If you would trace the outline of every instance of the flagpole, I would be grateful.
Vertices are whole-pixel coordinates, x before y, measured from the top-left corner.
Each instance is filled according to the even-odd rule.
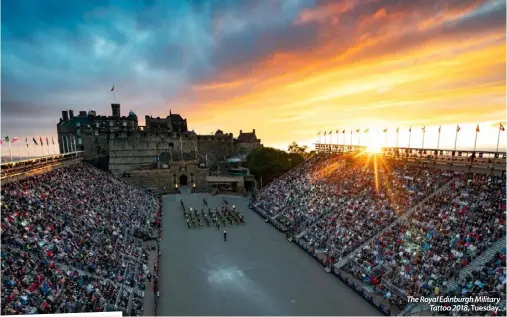
[[[54,142],[54,138],[52,137],[53,148],[55,156],[57,154],[56,149],[55,143]]]
[[[350,141],[350,147],[352,147],[352,137],[353,131],[351,128]]]
[[[425,126],[423,130],[422,143],[422,148],[424,151],[424,147],[425,135]]]
[[[411,144],[411,128],[410,126],[409,133],[409,140],[408,147],[410,150]]]
[[[27,157],[30,158],[30,153],[28,141],[26,139],[27,153]]]
[[[498,134],[497,143],[496,152],[494,156],[493,168],[496,161],[497,155],[499,155],[498,151],[499,149],[500,133],[501,135],[502,124],[500,123]]]
[[[453,153],[451,163],[454,161],[454,157],[456,153],[455,153],[457,145],[457,141],[458,131],[459,131],[457,126],[456,131],[455,138],[454,153]]]
[[[478,130],[478,125],[476,129],[476,134],[474,144],[474,150],[473,150],[475,154],[476,149],[476,145],[479,131]]]
[[[9,145],[9,148],[10,160],[12,163],[12,157],[11,146],[10,137],[7,141]]]
[[[21,157],[21,152],[20,141],[18,144],[18,150],[19,154],[18,161],[21,160],[22,156]]]
[[[388,147],[387,146],[387,129],[384,133],[384,148]]]
[[[396,148],[398,148],[398,144],[399,134],[399,126],[396,131]]]
[[[361,146],[360,137],[360,131],[358,134],[358,142],[359,144],[357,145]]]
[[[438,154],[439,146],[440,138],[441,130],[441,126],[439,126],[438,134],[437,147],[437,156]]]

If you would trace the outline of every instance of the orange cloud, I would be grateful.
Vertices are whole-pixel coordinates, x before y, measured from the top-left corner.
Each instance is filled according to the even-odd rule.
[[[471,12],[479,7],[484,4],[485,0],[481,0],[474,2],[468,3],[464,2],[464,5],[453,8],[449,8],[435,16],[428,17],[428,18],[422,21],[417,24],[417,28],[421,31],[425,31],[429,29],[450,21],[456,20],[465,16],[466,14]]]
[[[350,10],[357,5],[358,1],[348,0],[343,1],[339,1],[333,2],[324,6],[310,9],[303,10],[295,20],[295,24],[302,24],[312,22],[321,22],[329,18],[334,16],[339,15]]]
[[[241,80],[230,82],[214,83],[206,85],[193,86],[193,90],[197,92],[203,91],[216,90],[233,89],[239,87],[245,83],[243,80]]]
[[[481,4],[474,3],[445,9],[440,18],[431,20],[431,12],[427,12],[416,21],[402,9],[379,8],[359,21],[350,41],[324,41],[319,46],[301,52],[275,51],[267,58],[250,65],[249,73],[242,68],[225,70],[225,78],[237,78],[229,83],[210,83],[201,87],[212,87],[212,89],[194,89],[195,93],[206,91],[206,95],[196,94],[192,113],[188,114],[192,124],[208,133],[219,127],[226,131],[248,130],[254,128],[267,145],[287,144],[294,140],[308,144],[322,129],[378,127],[410,126],[505,121],[505,68],[506,64],[505,25],[466,33],[434,27],[460,18],[477,8]],[[353,9],[359,2],[333,2],[325,7],[305,11],[296,19],[297,23],[320,22]],[[325,30],[337,35],[341,35],[339,30]],[[241,92],[231,92],[241,86]],[[220,115],[206,116],[211,112]]]

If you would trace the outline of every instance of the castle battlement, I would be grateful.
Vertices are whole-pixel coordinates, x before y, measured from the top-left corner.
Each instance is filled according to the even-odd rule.
[[[114,174],[119,174],[131,171],[144,166],[162,163],[167,164],[182,161],[194,160],[200,163],[215,164],[233,155],[248,153],[251,149],[262,146],[261,140],[256,137],[255,130],[243,133],[242,129],[236,139],[232,133],[224,133],[221,129],[210,135],[203,135],[188,130],[187,119],[178,114],[171,113],[165,118],[145,116],[145,126],[138,126],[138,116],[131,110],[128,116],[121,116],[120,104],[112,104],[112,116],[97,115],[95,111],[80,111],[78,116],[74,116],[73,111],[62,111],[62,116],[56,126],[60,140],[76,139],[76,149],[84,152],[85,159],[95,162],[100,161],[102,166],[107,165]],[[64,142],[60,142],[60,153],[68,152],[68,148]]]

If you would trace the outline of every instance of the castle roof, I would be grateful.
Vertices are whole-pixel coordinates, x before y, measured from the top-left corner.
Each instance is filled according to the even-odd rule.
[[[257,137],[256,137],[255,133],[251,132],[245,133],[241,132],[243,133],[240,133],[237,139],[241,142],[250,142],[257,141]]]
[[[184,119],[180,116],[182,115],[176,114],[171,114],[168,116],[172,119],[170,120],[175,120],[184,121]]]
[[[78,122],[82,127],[84,126],[89,122],[89,118],[86,116],[87,117],[81,116],[75,116],[73,118],[63,122],[61,124],[62,127],[76,127]]]

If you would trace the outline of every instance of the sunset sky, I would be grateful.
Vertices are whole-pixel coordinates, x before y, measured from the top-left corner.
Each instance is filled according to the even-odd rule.
[[[453,148],[457,123],[461,128],[457,147],[473,147],[476,124],[480,126],[478,148],[496,148],[499,123],[506,121],[506,33],[504,0],[475,1],[463,0],[358,0],[354,1],[264,0],[170,1],[166,0],[110,1],[2,0],[2,91],[1,136],[34,137],[56,136],[56,126],[62,110],[90,110],[109,115],[113,84],[124,114],[133,109],[144,125],[144,114],[166,117],[170,109],[188,119],[189,128],[201,134],[208,134],[219,129],[236,134],[254,129],[264,145],[286,148],[291,141],[309,145],[318,140],[317,132],[333,131],[332,140],[336,143],[336,130],[347,129],[346,142],[350,143],[350,129],[369,129],[370,133],[360,136],[363,144],[372,138],[384,143],[383,129],[388,128],[387,143],[394,146],[396,127],[400,127],[399,146],[408,146],[408,128],[412,126],[411,146],[422,146],[422,127],[426,126],[425,147],[436,146],[438,126],[442,125],[441,147]],[[505,131],[501,138],[502,149],[506,139]],[[353,143],[359,142],[354,132]]]

